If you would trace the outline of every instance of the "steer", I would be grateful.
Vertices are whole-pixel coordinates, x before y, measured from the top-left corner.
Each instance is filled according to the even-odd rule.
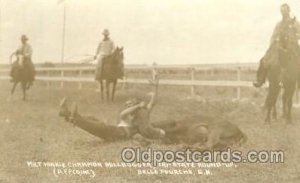
[[[168,120],[157,123],[153,123],[153,126],[164,129],[166,134],[164,141],[168,143],[184,143],[190,145],[196,144],[206,149],[222,149],[234,145],[239,145],[246,141],[247,139],[246,135],[234,124],[222,119],[217,119],[207,116],[199,115],[188,117],[180,120]]]

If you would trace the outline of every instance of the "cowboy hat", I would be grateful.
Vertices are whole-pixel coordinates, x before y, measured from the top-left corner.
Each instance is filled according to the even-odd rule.
[[[108,29],[104,29],[102,33],[104,35],[109,35],[109,30]]]
[[[27,36],[26,35],[22,35],[21,38],[21,40],[28,40]]]

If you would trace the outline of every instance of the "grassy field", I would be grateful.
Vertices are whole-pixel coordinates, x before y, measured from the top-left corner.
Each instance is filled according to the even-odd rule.
[[[221,116],[238,125],[248,137],[248,141],[240,147],[234,148],[245,153],[251,150],[285,150],[285,163],[277,164],[264,163],[244,164],[239,164],[235,167],[229,168],[211,168],[212,175],[138,175],[136,168],[116,168],[112,169],[104,168],[94,168],[96,175],[93,179],[87,176],[66,175],[55,177],[51,168],[28,168],[26,161],[63,162],[84,162],[88,161],[107,162],[121,162],[120,154],[123,147],[138,147],[134,140],[110,143],[101,140],[63,121],[58,115],[58,104],[63,95],[78,103],[80,112],[94,115],[116,125],[116,117],[126,99],[133,96],[143,97],[149,90],[149,86],[128,86],[125,91],[118,88],[115,103],[109,103],[101,100],[93,87],[86,87],[80,91],[74,86],[68,85],[63,89],[53,86],[48,90],[43,83],[38,83],[28,92],[28,102],[21,101],[21,92],[17,89],[15,97],[12,101],[6,101],[10,88],[10,83],[2,81],[0,95],[0,144],[0,182],[26,183],[71,182],[169,182],[175,183],[186,182],[218,182],[222,183],[241,182],[300,182],[300,130],[299,119],[300,113],[299,109],[293,109],[294,124],[286,125],[283,120],[276,120],[270,125],[263,125],[264,114],[261,107],[264,99],[262,94],[257,94],[254,90],[248,89],[248,99],[239,102],[230,100],[227,96],[231,91],[225,90],[221,92],[212,88],[198,88],[198,94],[209,98],[205,103],[200,100],[188,98],[189,88],[169,87],[161,86],[157,105],[151,116],[153,121],[182,117],[201,113],[216,116]],[[182,145],[165,145],[158,142],[149,146],[156,149],[180,149]]]

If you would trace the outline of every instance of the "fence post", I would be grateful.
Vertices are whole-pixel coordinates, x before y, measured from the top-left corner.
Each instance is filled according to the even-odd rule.
[[[300,107],[299,95],[299,91],[298,87],[300,87],[298,83],[298,81],[296,84],[295,97],[294,99],[295,101],[294,107],[298,107],[296,108]]]
[[[237,80],[238,82],[241,81],[241,69],[239,66],[237,69]],[[241,98],[241,88],[239,85],[237,88],[237,99],[240,100]]]
[[[81,79],[82,75],[82,70],[80,68],[79,73],[79,80],[78,89],[82,89],[82,83]]]
[[[211,77],[214,76],[214,71],[213,67],[210,67],[209,69],[210,73],[209,71]]]
[[[64,86],[64,80],[63,82],[64,74],[64,70],[61,70],[61,80],[62,78],[60,85],[61,88],[65,87]]]
[[[152,70],[152,79],[155,80],[157,79],[158,74],[157,70],[156,65],[157,64],[153,63]]]
[[[48,69],[47,74],[48,80],[50,78],[50,71]],[[50,88],[50,80],[47,81],[47,88]]]
[[[191,96],[194,97],[195,97],[195,85],[193,85],[193,83],[195,80],[195,68],[192,67],[191,70],[191,79],[192,83],[191,88]]]

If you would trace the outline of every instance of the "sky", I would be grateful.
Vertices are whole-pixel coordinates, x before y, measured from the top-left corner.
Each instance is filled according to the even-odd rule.
[[[102,37],[102,29],[109,28],[112,39],[117,46],[124,46],[125,64],[150,64],[154,62],[161,64],[196,64],[219,63],[241,63],[258,62],[268,47],[271,35],[276,23],[280,21],[281,17],[279,9],[282,3],[288,3],[291,7],[291,14],[300,18],[300,0],[294,0],[175,0],[66,0],[62,3],[58,3],[58,0],[0,0],[0,64],[9,63],[9,55],[19,47],[21,34],[26,34],[33,49],[33,62],[37,63],[52,62],[61,62],[63,19],[63,10],[65,5],[66,12],[65,62],[82,59],[85,55],[94,55],[97,46]]]

